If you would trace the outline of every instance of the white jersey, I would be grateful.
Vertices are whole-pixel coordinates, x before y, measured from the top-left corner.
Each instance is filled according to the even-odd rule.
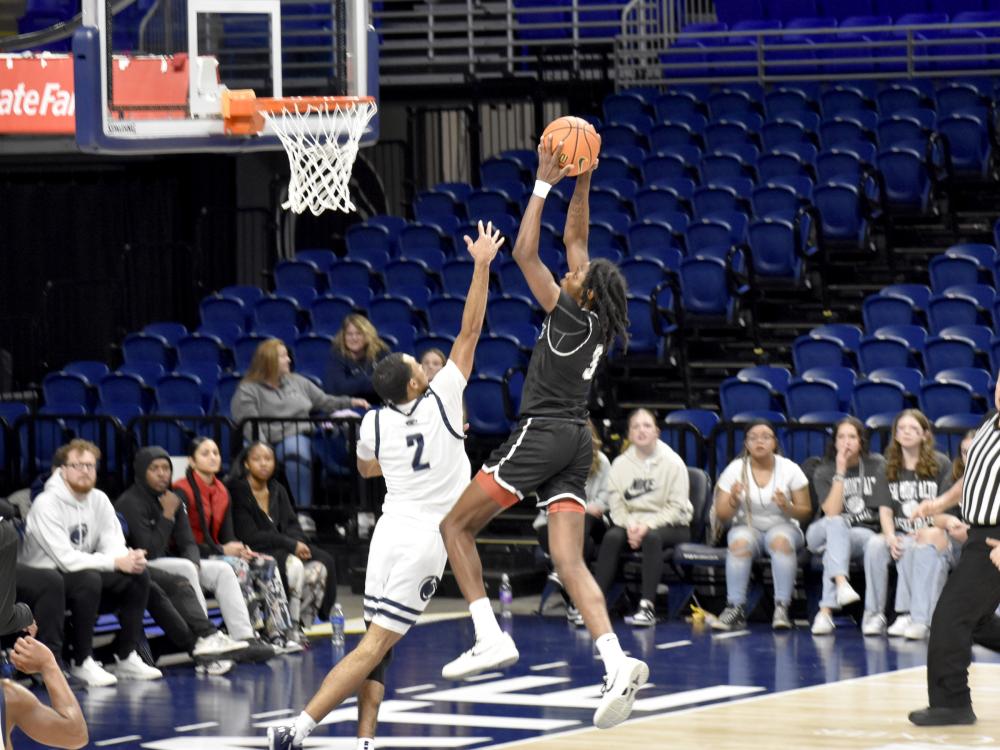
[[[454,505],[470,481],[472,468],[464,447],[463,416],[463,394],[467,380],[451,359],[436,375],[431,385],[421,398],[406,404],[384,406],[366,413],[361,424],[357,455],[363,460],[377,459],[386,482],[387,492],[383,506],[383,514],[415,521],[425,527],[437,529],[441,521]]]

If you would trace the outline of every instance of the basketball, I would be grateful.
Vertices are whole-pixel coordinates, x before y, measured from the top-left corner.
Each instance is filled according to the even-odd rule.
[[[559,158],[560,167],[570,164],[572,168],[568,175],[575,176],[590,169],[599,154],[601,143],[600,136],[589,122],[581,118],[570,116],[563,116],[551,122],[544,130],[542,136],[543,142],[551,134],[553,151],[562,141],[563,143]]]

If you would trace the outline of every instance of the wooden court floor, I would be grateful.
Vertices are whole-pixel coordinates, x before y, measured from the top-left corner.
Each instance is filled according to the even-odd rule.
[[[770,693],[631,721],[610,731],[581,730],[557,736],[495,746],[514,749],[551,750],[605,750],[616,747],[733,750],[752,748],[831,748],[847,750],[947,750],[951,748],[1000,748],[1000,664],[974,664],[970,673],[978,725],[968,727],[922,728],[911,725],[905,717],[910,710],[926,705],[925,667],[917,667],[776,693]]]

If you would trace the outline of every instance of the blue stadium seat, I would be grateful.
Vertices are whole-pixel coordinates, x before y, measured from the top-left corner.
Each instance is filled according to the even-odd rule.
[[[990,172],[993,156],[993,150],[988,127],[979,117],[969,113],[959,112],[941,118],[937,124],[938,132],[947,138],[950,147],[951,163],[956,175],[986,179]]]
[[[973,413],[977,411],[972,388],[968,384],[952,382],[947,383],[937,382],[925,382],[921,388],[918,399],[921,410],[932,422],[945,415]]]
[[[913,148],[901,147],[892,147],[880,151],[876,160],[877,165],[882,174],[885,188],[883,195],[886,205],[890,210],[898,212],[926,214],[931,210],[932,186],[931,176],[923,155]]]
[[[821,241],[829,244],[850,246],[860,250],[870,247],[870,221],[863,197],[856,186],[840,183],[830,183],[816,187],[813,194],[813,201],[821,217],[820,228]]]
[[[898,383],[891,380],[877,381],[868,379],[859,381],[855,386],[852,399],[852,409],[854,414],[863,421],[876,414],[883,413],[889,411],[898,412],[906,407],[906,390]]]
[[[179,365],[207,363],[222,366],[228,365],[228,352],[223,342],[218,338],[209,334],[195,333],[181,338],[177,343],[176,351]]]
[[[314,263],[319,270],[324,276],[332,265],[337,262],[337,257],[334,251],[330,249],[320,248],[308,248],[295,250],[295,259],[307,261]]]
[[[678,89],[672,89],[657,96],[654,100],[653,105],[656,118],[662,121],[668,119],[672,116],[681,116],[698,115],[703,116],[707,113],[707,109],[702,101],[692,92]]]
[[[653,292],[665,279],[665,267],[660,262],[650,259],[630,259],[623,262],[620,266],[620,270],[626,282],[629,294],[635,296],[648,298]]]
[[[461,327],[461,323],[465,302],[465,296],[446,296],[433,297],[429,302],[427,310],[430,330],[435,335],[445,335],[453,337],[457,335]]]
[[[346,259],[355,259],[355,253],[380,250],[391,256],[395,253],[397,248],[393,233],[387,227],[369,223],[351,225],[346,232],[345,239],[347,250]],[[340,261],[326,268],[328,278],[332,270]],[[398,237],[398,231],[395,236]]]
[[[280,290],[287,286],[304,286],[318,289],[322,279],[319,269],[313,262],[304,260],[283,260],[274,265],[274,275],[276,287]]]
[[[955,367],[940,370],[933,376],[936,382],[964,384],[970,386],[973,392],[982,405],[989,404],[992,409],[993,402],[993,391],[994,381],[990,371],[975,367]]]
[[[860,342],[858,355],[861,372],[870,373],[874,370],[893,367],[912,367],[913,361],[910,349],[906,341],[898,338],[882,338],[875,336],[867,336]]]
[[[868,379],[877,382],[892,382],[897,384],[903,389],[907,396],[915,401],[921,385],[924,379],[923,373],[918,369],[909,367],[898,367],[891,366],[882,368],[875,368],[867,373]]]
[[[259,345],[266,341],[269,337],[261,333],[250,333],[239,338],[234,345],[233,352],[236,370],[242,372],[248,370],[253,357]]]
[[[925,343],[923,352],[924,372],[929,377],[934,377],[939,371],[957,367],[974,367],[977,358],[974,345],[965,338],[946,338],[939,336],[929,336]]]
[[[822,381],[833,385],[837,393],[839,404],[836,408],[844,411],[848,410],[856,380],[856,374],[853,368],[844,366],[827,366],[825,367],[817,367],[808,369],[801,373],[801,379],[805,381]]]
[[[930,330],[936,333],[947,327],[958,325],[975,325],[980,322],[979,306],[975,298],[950,291],[949,293],[933,296],[928,303],[927,314]]]
[[[730,323],[734,322],[736,311],[736,298],[733,294],[742,290],[734,290],[730,269],[724,260],[712,257],[690,257],[682,260],[679,268],[681,296],[681,303],[686,315],[686,322],[696,322],[691,318],[721,318]]]
[[[117,372],[121,374],[133,375],[139,378],[143,384],[152,387],[162,377],[166,374],[166,369],[162,364],[150,362],[139,362],[131,364],[123,363]]]
[[[164,376],[155,386],[157,409],[157,413],[189,413],[180,411],[180,409],[196,404],[201,410],[202,392],[200,380],[193,375],[173,373]]]
[[[792,352],[795,372],[802,373],[814,367],[844,366],[844,348],[839,340],[826,336],[815,336],[807,334],[798,337],[793,341]]]
[[[352,301],[356,307],[366,308],[373,295],[371,267],[366,263],[345,258],[340,261],[331,268],[327,276],[327,294],[346,297]]]
[[[835,385],[825,380],[808,380],[797,378],[790,383],[785,395],[786,402],[789,416],[794,419],[798,419],[805,414],[818,411],[838,411],[841,403]]]
[[[501,378],[481,377],[472,377],[467,384],[464,394],[471,434],[482,436],[504,436],[508,434],[512,426],[505,407],[505,386]]]
[[[916,309],[912,301],[904,297],[897,295],[876,294],[866,297],[862,306],[863,321],[866,330],[873,331],[886,325],[912,324],[916,322]]]
[[[790,371],[785,367],[761,365],[742,368],[736,375],[737,378],[751,380],[762,380],[768,383],[773,392],[779,394],[784,394],[792,378]]]
[[[250,308],[246,307],[240,298],[225,296],[213,295],[203,299],[200,304],[200,318],[203,325],[221,324],[238,326],[240,331],[244,330],[247,324],[247,317]]]
[[[188,329],[184,324],[172,321],[162,321],[148,324],[143,328],[143,332],[162,336],[172,346],[176,346],[177,341],[184,336],[188,334]]]
[[[748,244],[750,251],[750,265],[755,279],[781,280],[798,284],[804,280],[805,260],[815,255],[818,250],[814,247],[805,247],[802,243],[802,234],[796,222],[768,217],[753,222],[748,229]]]
[[[324,296],[316,299],[309,308],[312,322],[311,331],[316,334],[332,336],[339,332],[344,318],[355,311],[354,303],[349,298],[336,296]]]
[[[66,364],[62,371],[79,375],[85,378],[90,384],[96,384],[111,371],[106,363],[92,360],[76,360]]]
[[[956,325],[945,327],[939,331],[938,335],[945,338],[960,338],[969,341],[974,347],[978,355],[982,357],[984,362],[988,360],[988,355],[993,332],[990,326],[982,325]]]
[[[185,364],[179,364],[174,374],[190,375],[198,380],[201,397],[201,404],[207,414],[212,406],[212,401],[217,384],[222,375],[223,370],[219,365],[209,362],[193,362]]]
[[[913,304],[917,310],[925,311],[932,293],[931,288],[925,285],[903,283],[905,284],[894,284],[883,287],[879,294],[899,296],[909,299]]]
[[[512,337],[501,335],[487,335],[481,337],[476,348],[474,364],[475,375],[500,378],[512,367],[527,367],[527,356],[517,340]]]
[[[465,218],[464,204],[459,203],[454,195],[445,191],[427,190],[419,192],[413,201],[413,210],[414,216],[418,222],[429,222],[441,217],[454,217]]]
[[[664,426],[661,432],[661,439],[669,445],[690,463],[692,457],[701,455],[708,457],[703,447],[720,421],[720,417],[716,412],[702,409],[680,409],[669,412],[664,421]],[[679,427],[686,426],[692,429],[696,434]]]
[[[719,395],[723,418],[732,419],[734,415],[744,412],[770,410],[775,406],[774,399],[775,395],[767,381],[755,379],[742,379],[738,377],[731,377],[723,380],[719,387]]]
[[[413,325],[422,330],[426,327],[422,317],[423,311],[415,310],[409,300],[397,296],[386,295],[373,300],[368,311],[368,316],[373,325],[379,330],[392,323],[404,323]]]
[[[213,398],[212,413],[228,417],[231,416],[230,409],[231,402],[242,376],[237,373],[226,373],[221,376],[217,384]]]
[[[294,299],[280,294],[266,296],[257,302],[253,307],[254,330],[260,330],[262,326],[267,326],[276,324],[297,327],[300,315],[300,308]]]
[[[298,337],[294,345],[294,369],[301,374],[314,376],[322,380],[326,377],[326,371],[331,354],[333,339],[330,335],[309,334]]]
[[[46,406],[67,409],[82,406],[87,413],[92,407],[91,383],[81,375],[69,372],[61,371],[47,374],[43,380],[42,389]]]
[[[168,342],[161,336],[153,334],[139,333],[133,333],[126,336],[122,343],[122,350],[125,361],[130,363],[143,361],[161,364],[168,368],[173,367],[173,352]]]
[[[819,337],[825,337],[833,339],[840,343],[845,352],[856,354],[858,346],[863,335],[861,329],[854,325],[841,323],[832,323],[814,327],[811,331],[809,335]]]
[[[99,401],[102,406],[106,406],[114,404],[133,404],[145,410],[148,403],[144,393],[144,383],[138,376],[119,372],[106,375],[98,385]]]

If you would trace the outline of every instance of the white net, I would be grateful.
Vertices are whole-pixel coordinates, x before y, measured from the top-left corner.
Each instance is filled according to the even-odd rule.
[[[291,172],[288,191],[288,200],[282,207],[300,214],[307,209],[317,216],[328,209],[347,213],[356,210],[349,194],[348,185],[364,129],[376,112],[376,104],[370,100],[352,100],[338,101],[332,100],[321,106],[296,104],[292,99],[285,109],[277,113],[264,112],[265,118],[281,141],[287,154]]]

